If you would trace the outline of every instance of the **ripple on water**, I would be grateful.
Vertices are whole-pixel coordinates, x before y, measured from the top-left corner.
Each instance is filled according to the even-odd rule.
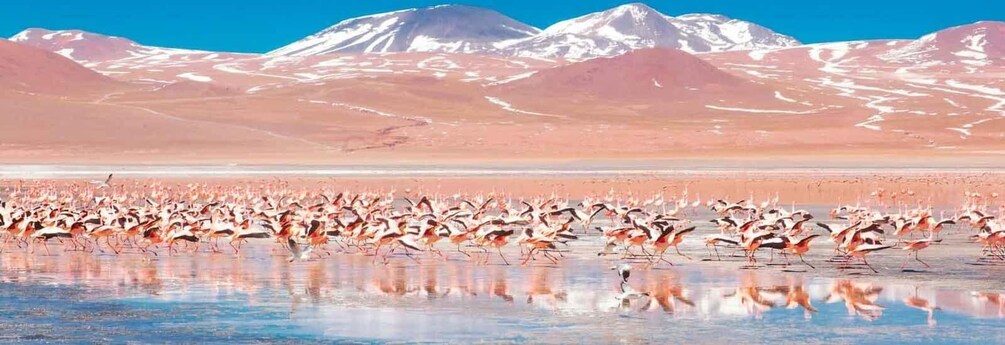
[[[616,300],[619,278],[608,269],[613,261],[572,255],[557,267],[476,265],[466,261],[444,261],[434,257],[420,259],[418,264],[406,259],[392,261],[390,266],[374,264],[369,256],[338,255],[319,261],[288,263],[283,255],[272,255],[270,243],[250,246],[242,256],[204,254],[157,258],[149,263],[132,259],[131,253],[121,257],[76,253],[29,257],[19,252],[4,253],[0,290],[0,339],[12,341],[67,342],[314,342],[527,342],[534,343],[699,342],[781,342],[799,340],[811,343],[888,342],[953,343],[1005,341],[1005,296],[998,291],[978,292],[932,286],[930,274],[912,273],[905,278],[874,276],[822,276],[823,270],[787,273],[775,268],[739,271],[731,265],[684,261],[673,268],[632,271],[631,286],[652,296],[623,304]]]

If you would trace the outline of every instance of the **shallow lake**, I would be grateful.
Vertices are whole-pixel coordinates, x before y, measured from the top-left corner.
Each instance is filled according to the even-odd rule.
[[[538,260],[527,265],[475,264],[456,253],[447,260],[428,254],[415,260],[396,256],[388,266],[359,254],[335,254],[320,260],[290,263],[273,243],[255,243],[236,257],[232,254],[201,253],[144,259],[138,254],[113,255],[54,251],[51,256],[12,251],[2,254],[2,282],[0,286],[0,328],[3,339],[48,342],[253,342],[257,341],[406,342],[653,343],[701,343],[795,341],[814,343],[1005,343],[1005,293],[928,283],[925,278],[898,278],[896,273],[880,276],[821,276],[816,270],[788,271],[779,269],[739,270],[733,262],[718,264],[695,260],[647,270],[637,262],[628,282],[634,288],[651,296],[618,301],[620,277],[609,268],[619,259],[572,255],[556,265]]]

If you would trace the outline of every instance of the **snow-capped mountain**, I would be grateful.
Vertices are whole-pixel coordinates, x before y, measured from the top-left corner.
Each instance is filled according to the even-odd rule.
[[[459,5],[445,5],[426,8],[413,9],[372,15],[345,20],[318,33],[271,52],[268,55],[309,56],[333,53],[433,52],[464,53],[484,52],[503,42],[522,39],[536,35],[540,30],[517,21],[493,10]]]
[[[799,45],[798,41],[788,36],[779,34],[756,24],[715,15],[695,14],[673,17],[667,16],[642,3],[631,3],[601,12],[586,15],[554,24],[534,37],[521,41],[508,43],[500,47],[514,55],[522,56],[567,58],[574,60],[623,54],[631,50],[657,47],[678,49],[692,53],[755,49],[769,49]]]
[[[10,38],[11,41],[54,52],[83,64],[104,62],[114,60],[144,58],[155,56],[198,54],[211,54],[211,52],[193,50],[145,46],[125,38],[110,36],[77,30],[50,30],[39,28],[32,28],[23,31]]]
[[[757,24],[713,14],[687,14],[675,17],[666,16],[668,20],[682,31],[692,37],[700,38],[709,48],[708,52],[780,48],[800,45],[800,42],[789,36],[780,34]]]
[[[659,47],[680,49],[691,53],[787,47],[800,44],[795,39],[774,32],[756,24],[715,15],[695,14],[673,17],[667,16],[641,3],[633,3],[557,23],[542,31],[491,10],[466,6],[449,5],[385,13],[345,20],[321,32],[269,53],[270,55],[309,56],[331,53],[422,52],[475,53],[533,57],[579,59],[618,55],[635,49]]]
[[[91,33],[78,30],[60,30],[56,31],[39,28],[31,28],[23,31],[10,38],[11,41],[53,52],[81,63],[92,61],[102,61],[129,57],[131,52],[139,50],[140,46],[128,39]]]
[[[129,73],[147,69],[182,68],[193,64],[226,62],[259,55],[229,53],[146,46],[125,38],[110,36],[77,30],[52,30],[34,28],[23,31],[10,38],[11,41],[59,54],[95,71],[108,75]]]
[[[591,14],[557,23],[547,28],[535,37],[502,47],[512,54],[520,56],[553,57],[576,59],[618,55],[634,49],[659,46],[679,48],[681,41],[686,41],[682,33],[661,14],[645,5],[631,4],[605,11]]]
[[[953,27],[929,34],[904,46],[890,51],[880,56],[883,60],[891,62],[923,64],[940,63],[959,63],[972,66],[985,66],[996,63],[1002,63],[1005,58],[1005,22],[989,21],[983,21],[972,24]]]

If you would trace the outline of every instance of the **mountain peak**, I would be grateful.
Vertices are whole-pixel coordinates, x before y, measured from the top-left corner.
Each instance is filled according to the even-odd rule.
[[[441,5],[430,7],[404,10],[348,19],[340,22],[318,33],[269,53],[271,55],[306,56],[334,53],[361,53],[404,52],[408,51],[465,53],[480,52],[493,49],[494,45],[505,41],[525,38],[537,34],[540,30],[512,19],[494,10],[464,5]]]
[[[625,13],[630,14],[635,17],[641,17],[648,13],[659,13],[658,11],[647,5],[643,3],[639,2],[630,3],[618,6],[603,12],[611,12],[619,14],[623,14]]]
[[[696,20],[722,23],[731,21],[735,19],[733,19],[723,15],[718,14],[704,13],[690,13],[677,16],[671,17],[679,20]]]
[[[570,34],[578,36],[590,36],[617,41],[634,41],[651,39],[647,37],[673,31],[672,25],[664,19],[662,14],[646,5],[638,3],[634,3],[613,8],[605,11],[593,13],[557,23],[547,28],[542,32],[543,36],[553,35],[558,36]]]
[[[881,59],[892,62],[906,62],[920,64],[936,63],[943,64],[959,64],[977,67],[1005,63],[1005,22],[991,21],[981,21],[974,23],[952,27],[928,34],[899,48],[891,50],[880,56]]]
[[[628,3],[617,6],[610,10],[627,9],[631,9],[643,11],[657,11],[646,4],[642,2],[631,2],[633,3]]]
[[[78,41],[82,41],[90,39],[112,39],[133,42],[126,39],[117,37],[93,33],[77,29],[54,30],[45,28],[33,27],[24,30],[9,38],[10,41],[24,43],[24,42],[39,41],[67,42]]]
[[[798,41],[788,36],[781,35],[759,25],[714,14],[689,14],[676,17],[667,16],[640,1],[556,23],[543,30],[521,23],[494,10],[464,5],[444,5],[383,13],[343,20],[315,34],[268,53],[275,56],[310,56],[334,53],[436,52],[459,53],[478,53],[545,58],[561,58],[576,60],[618,55],[635,49],[660,47],[680,49],[691,53],[754,49],[768,49],[799,45]]]
[[[607,10],[589,14],[554,24],[535,37],[510,44],[505,47],[513,54],[521,56],[546,57],[558,57],[575,60],[617,55],[641,48],[675,48],[691,53],[776,48],[798,45],[798,41],[789,36],[781,35],[759,25],[714,14],[689,14],[678,17],[667,16],[644,4],[631,3]]]
[[[134,42],[124,38],[99,34],[76,29],[60,30],[53,30],[42,28],[29,28],[11,37],[12,41],[50,51],[81,63],[97,60],[102,60],[114,57],[123,57],[127,56],[124,52],[139,46]]]
[[[198,54],[207,55],[214,54],[219,55],[223,54],[202,51],[171,48],[165,48],[141,45],[129,39],[75,29],[63,30],[53,30],[41,28],[29,28],[11,37],[11,41],[55,53],[87,66],[105,62],[127,59],[137,60],[147,58],[153,58],[150,62],[164,61],[170,55],[179,55]]]

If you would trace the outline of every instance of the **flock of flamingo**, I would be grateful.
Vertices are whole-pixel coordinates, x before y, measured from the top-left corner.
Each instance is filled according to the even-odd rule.
[[[983,245],[979,261],[1005,261],[1005,226],[1000,217],[1005,206],[996,206],[998,194],[966,193],[964,202],[951,217],[934,217],[933,207],[906,201],[910,191],[892,193],[882,190],[872,193],[879,206],[841,205],[828,213],[829,220],[823,222],[807,211],[779,206],[778,195],[756,204],[751,198],[736,202],[719,199],[690,198],[685,187],[679,196],[620,194],[588,196],[576,201],[557,196],[516,199],[496,193],[446,196],[408,191],[400,195],[393,191],[343,192],[332,187],[294,188],[280,181],[253,186],[211,186],[203,184],[169,185],[155,182],[113,185],[109,179],[88,184],[59,185],[46,181],[18,182],[18,186],[8,186],[5,198],[0,199],[0,227],[3,239],[0,251],[21,249],[33,254],[39,246],[50,256],[49,243],[60,242],[66,251],[137,253],[149,256],[204,252],[223,253],[222,240],[236,255],[249,240],[273,241],[290,253],[290,261],[321,259],[336,252],[364,254],[386,263],[393,254],[418,260],[419,254],[463,258],[485,265],[494,260],[510,265],[503,247],[518,246],[522,265],[542,258],[556,265],[584,235],[601,234],[603,248],[597,255],[613,255],[642,262],[648,267],[673,264],[665,255],[669,249],[689,259],[678,247],[696,230],[696,217],[711,210],[716,218],[709,220],[717,229],[703,238],[710,260],[721,260],[720,247],[733,249],[734,255],[742,252],[749,265],[758,265],[758,253],[765,250],[782,255],[787,266],[791,255],[815,270],[804,258],[815,238],[826,237],[834,244],[834,256],[828,260],[844,270],[857,261],[877,273],[866,257],[895,247],[905,252],[904,266],[912,260],[928,267],[918,254],[940,240],[939,236],[946,228],[971,232],[971,239]]]

